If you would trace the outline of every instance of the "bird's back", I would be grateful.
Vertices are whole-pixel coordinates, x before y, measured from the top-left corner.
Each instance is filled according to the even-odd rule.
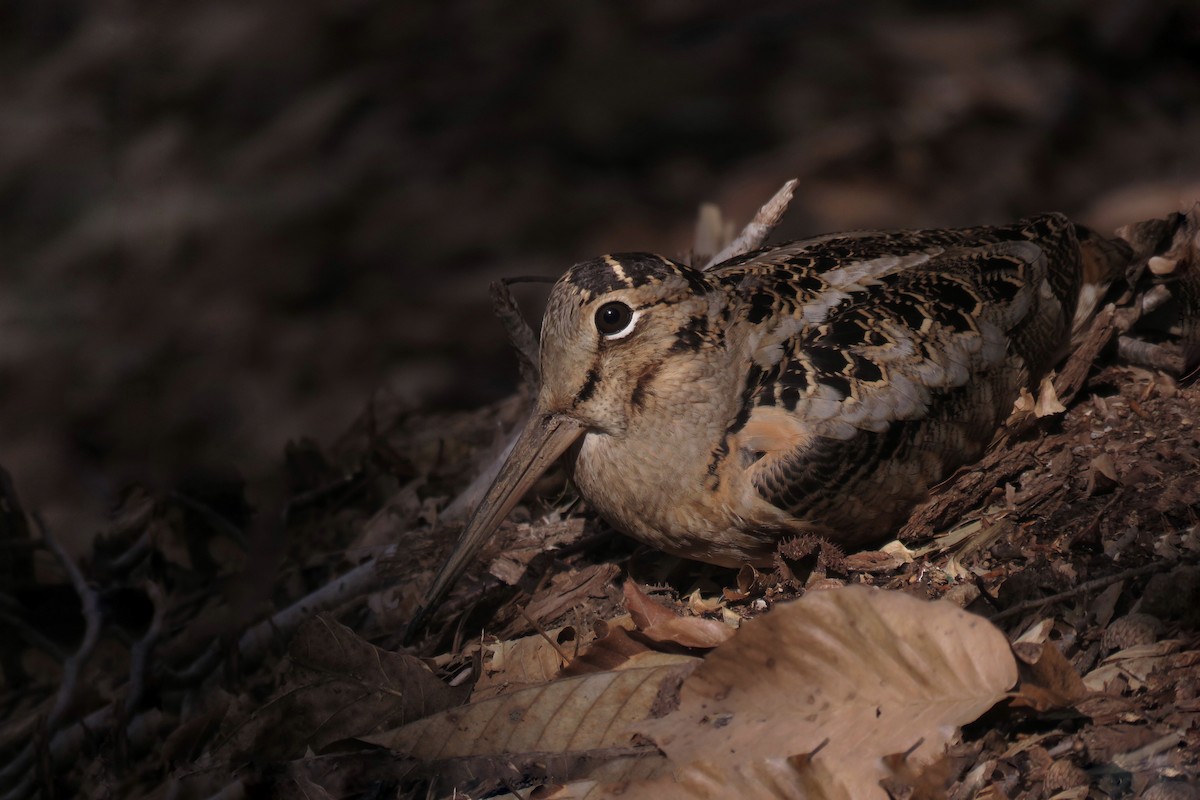
[[[707,276],[729,293],[730,325],[750,328],[739,410],[719,447],[730,466],[712,471],[717,492],[722,475],[738,471],[761,500],[793,517],[800,529],[823,532],[850,548],[889,535],[931,485],[980,455],[1023,387],[1035,385],[1065,351],[1084,276],[1077,227],[1058,214],[1027,219],[1011,226],[923,231],[865,232],[820,237],[752,253],[714,268]]]

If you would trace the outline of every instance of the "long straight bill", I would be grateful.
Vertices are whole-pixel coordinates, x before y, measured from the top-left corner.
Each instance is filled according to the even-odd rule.
[[[537,480],[585,431],[581,424],[567,417],[543,412],[536,408],[488,491],[471,516],[452,554],[440,569],[422,607],[410,623],[405,634],[405,644],[409,644],[423,628],[440,601],[457,580],[483,544]]]

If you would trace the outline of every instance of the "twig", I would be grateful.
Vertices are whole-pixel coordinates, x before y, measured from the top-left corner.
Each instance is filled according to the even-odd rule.
[[[78,649],[64,664],[63,679],[56,701],[47,719],[47,731],[55,732],[74,703],[81,673],[92,654],[99,640],[103,619],[98,595],[88,584],[79,568],[51,534],[38,514],[34,514],[34,520],[44,541],[62,565],[80,599],[85,623],[85,633]]]
[[[246,795],[245,786],[241,779],[238,779],[213,794],[208,796],[205,800],[242,800]]]
[[[759,210],[734,241],[714,256],[703,266],[703,270],[707,270],[725,261],[753,250],[763,243],[778,223],[792,199],[797,179],[789,179]]]
[[[524,608],[518,613],[528,622],[535,632],[545,640],[557,654],[562,662],[560,666],[564,666],[570,663],[570,659],[562,649],[560,645],[552,639],[542,625],[531,617]]]
[[[1148,314],[1163,306],[1167,302],[1172,299],[1172,294],[1166,285],[1159,284],[1152,287],[1143,294],[1138,297],[1137,302],[1141,314]]]
[[[75,702],[81,674],[97,645],[103,621],[98,595],[91,589],[79,568],[51,534],[39,515],[34,514],[33,518],[45,544],[60,562],[80,600],[85,623],[84,635],[76,652],[64,661],[62,682],[52,708],[45,723],[45,731],[55,736],[63,720]],[[7,767],[0,771],[0,786],[6,785],[31,768],[34,761],[35,749],[34,742],[29,742]],[[12,793],[30,783],[24,778],[9,795],[17,797],[25,795]]]
[[[524,422],[510,432],[504,446],[487,467],[480,471],[466,488],[456,496],[451,501],[439,514],[439,520],[443,523],[460,523],[465,521],[468,514],[481,500],[508,458],[522,431]]]
[[[696,267],[709,264],[714,256],[731,243],[734,238],[733,221],[723,219],[720,207],[713,203],[702,203],[699,209],[694,233],[692,250],[689,257],[685,261],[689,266]]]
[[[244,550],[248,547],[246,536],[243,531],[210,505],[176,490],[169,493],[169,498],[204,518],[212,527],[222,532]]]
[[[532,393],[536,393],[540,384],[540,350],[537,338],[522,313],[508,286],[517,279],[493,281],[490,288],[494,315],[500,320],[517,355],[520,373],[527,389]]]
[[[122,710],[122,718],[126,720],[131,719],[144,692],[146,669],[149,658],[160,636],[165,618],[167,605],[161,587],[156,583],[147,580],[145,590],[153,605],[153,615],[146,633],[131,647],[131,657],[130,678]]]
[[[66,657],[61,648],[54,642],[17,615],[0,611],[0,628],[9,627],[28,644],[38,648],[59,661],[64,661]]]
[[[1161,562],[1154,563],[1132,568],[1116,573],[1087,581],[1071,589],[1041,598],[1021,602],[993,615],[989,619],[994,622],[1071,598],[1131,578],[1163,571],[1174,565]]]
[[[180,670],[165,669],[161,682],[165,688],[180,688],[193,687],[205,679],[219,664],[221,660],[221,646],[219,640],[214,640],[205,651],[198,656],[184,668]]]
[[[366,481],[362,470],[358,470],[350,474],[339,477],[321,485],[298,494],[288,499],[285,505],[282,517],[285,521],[292,519],[296,513],[341,491],[360,488]]]
[[[372,590],[385,580],[379,575],[378,565],[383,560],[396,557],[398,547],[392,544],[377,557],[362,564],[244,632],[238,642],[238,654],[245,663],[258,662],[266,653],[275,635],[288,635],[313,614],[335,607]],[[53,762],[57,765],[74,758],[88,737],[99,735],[115,725],[117,709],[114,702],[93,712],[77,723],[54,734],[50,747]],[[205,676],[213,677],[220,662],[220,653],[209,648],[184,671],[198,682]],[[29,767],[33,759],[33,747],[31,743],[6,767],[0,771],[0,787],[11,782]],[[130,747],[135,747],[142,734],[153,734],[147,712],[133,719],[129,726]],[[25,797],[11,792],[2,799]]]
[[[306,620],[318,612],[329,610],[380,587],[388,578],[380,575],[378,566],[382,561],[396,557],[399,545],[390,545],[380,554],[323,586],[267,619],[244,632],[238,641],[238,656],[244,662],[255,663],[265,655],[274,639],[291,634]]]
[[[34,781],[34,770],[30,769],[34,761],[35,746],[33,741],[29,741],[5,768],[0,769],[0,788],[17,781],[19,776],[23,776],[8,793],[3,796],[3,800],[14,798],[25,797],[24,793],[17,792],[23,787],[27,786],[31,788]]]
[[[107,563],[109,574],[124,575],[141,561],[150,552],[151,542],[150,534],[148,530],[141,533],[137,540],[118,556]]]
[[[1122,361],[1136,365],[1177,375],[1181,372],[1183,362],[1181,357],[1164,346],[1145,341],[1126,335],[1118,336],[1118,356]]]

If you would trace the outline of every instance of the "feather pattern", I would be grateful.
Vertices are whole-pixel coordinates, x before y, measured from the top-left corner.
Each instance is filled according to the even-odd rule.
[[[890,234],[866,233],[798,242],[712,271],[730,290],[737,317],[762,327],[751,370],[747,370],[743,409],[728,430],[729,449],[743,449],[750,482],[762,499],[797,518],[849,533],[867,538],[922,496],[929,485],[978,455],[991,432],[1005,416],[1021,387],[1043,373],[1060,351],[1068,331],[1078,287],[1079,266],[1073,225],[1057,214],[1008,227]],[[782,409],[806,429],[802,442],[785,432],[774,440],[762,434],[761,416],[777,420]],[[756,321],[756,308],[766,307],[769,296],[771,313]]]
[[[823,236],[747,253],[702,272],[652,254],[614,254],[578,264],[563,276],[550,297],[542,332],[543,385],[538,413],[568,415],[584,432],[573,453],[574,479],[588,501],[617,527],[662,549],[720,564],[767,560],[781,535],[818,532],[849,548],[888,536],[932,485],[980,454],[1023,387],[1034,385],[1065,351],[1083,276],[1077,227],[1060,214],[1048,214],[1007,226],[919,231],[866,231]],[[607,303],[627,307],[629,324],[618,334],[598,335],[593,318]],[[1110,247],[1111,273],[1125,254]]]

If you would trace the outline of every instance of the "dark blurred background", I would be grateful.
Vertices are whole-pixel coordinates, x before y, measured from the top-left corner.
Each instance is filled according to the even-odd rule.
[[[29,505],[43,509],[68,539],[85,540],[122,484],[133,479],[167,486],[190,475],[232,467],[254,480],[274,470],[289,438],[335,439],[376,395],[425,408],[470,407],[508,393],[517,380],[499,325],[490,318],[487,284],[494,276],[560,272],[578,259],[620,249],[688,250],[697,204],[714,200],[740,224],[788,177],[801,179],[782,237],[853,227],[972,224],[1057,208],[1105,229],[1200,199],[1200,6],[1189,0],[1126,0],[925,4],[676,0],[486,3],[469,0],[149,3],[130,0],[7,0],[0,10],[0,457]]]

